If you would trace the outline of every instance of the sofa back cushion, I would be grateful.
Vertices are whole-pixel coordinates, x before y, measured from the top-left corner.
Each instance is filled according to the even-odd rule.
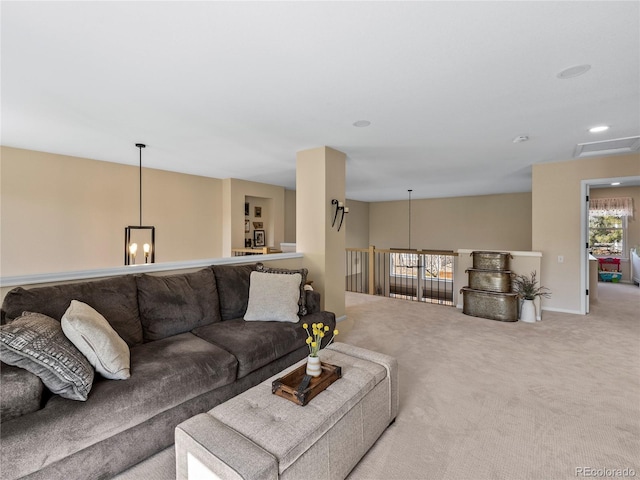
[[[220,310],[222,321],[244,317],[248,305],[251,273],[256,270],[256,264],[248,265],[214,265],[213,269],[217,282],[220,301]]]
[[[136,281],[132,275],[128,275],[101,280],[26,289],[19,287],[14,289],[7,293],[2,306],[4,323],[9,322],[22,315],[24,311],[41,313],[60,321],[73,299],[88,304],[101,314],[118,334],[130,346],[143,343],[142,327],[139,316]]]
[[[136,277],[138,288],[138,299],[144,338],[147,341],[157,340],[189,331],[197,327],[220,321],[220,309],[216,279],[211,268],[206,268],[192,273],[163,276],[153,276],[144,274]]]

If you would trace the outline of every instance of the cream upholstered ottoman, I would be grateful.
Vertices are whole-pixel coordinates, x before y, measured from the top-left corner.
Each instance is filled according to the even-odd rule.
[[[304,360],[207,412],[196,416],[178,425],[176,431],[177,479],[242,479],[247,480],[270,479],[344,479],[362,457],[395,418],[398,408],[397,361],[392,357],[342,343],[334,343],[321,352],[321,361],[342,367],[342,377],[303,407],[272,393],[271,382],[302,364]]]

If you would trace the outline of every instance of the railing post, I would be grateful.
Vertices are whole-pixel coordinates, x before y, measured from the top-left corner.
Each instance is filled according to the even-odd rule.
[[[417,251],[417,276],[416,297],[417,301],[422,301],[424,288],[426,284],[425,279],[424,281],[426,268],[424,264],[425,254],[420,253],[420,251]]]
[[[369,268],[369,295],[375,295],[375,266],[376,262],[375,253],[375,246],[370,245],[368,254]]]

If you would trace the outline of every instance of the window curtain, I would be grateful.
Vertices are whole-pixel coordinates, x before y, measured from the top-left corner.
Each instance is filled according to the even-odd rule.
[[[608,215],[633,217],[633,203],[631,197],[622,197],[618,198],[593,198],[589,200],[589,214],[593,216],[603,216]]]

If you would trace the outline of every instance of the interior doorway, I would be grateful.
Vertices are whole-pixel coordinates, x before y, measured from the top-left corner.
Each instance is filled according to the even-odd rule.
[[[590,285],[592,291],[594,284],[597,289],[597,278],[593,279],[594,269],[590,267],[590,260],[591,250],[589,244],[589,203],[588,199],[592,189],[603,188],[614,188],[618,182],[620,187],[640,187],[640,176],[631,176],[629,177],[617,177],[583,180],[581,184],[581,252],[582,263],[581,264],[581,288],[582,296],[581,309],[583,314],[589,313],[590,305],[592,302],[592,298],[597,296],[589,295]],[[633,241],[624,246],[627,256],[633,243]],[[640,215],[638,212],[639,205],[634,205],[635,215]],[[597,269],[594,274],[598,276]],[[604,293],[609,290],[603,290]]]

